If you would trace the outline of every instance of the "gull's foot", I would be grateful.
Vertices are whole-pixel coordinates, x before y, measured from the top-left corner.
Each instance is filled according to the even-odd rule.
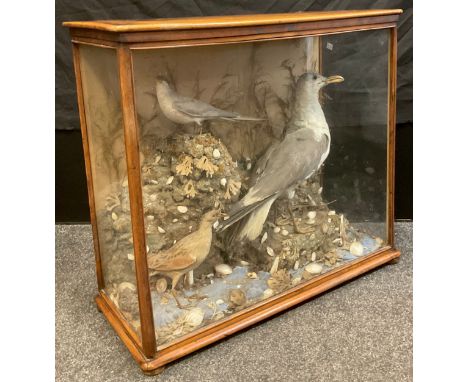
[[[190,306],[190,304],[182,305],[177,297],[177,292],[173,289],[172,288],[171,292],[174,298],[179,309],[188,309]]]

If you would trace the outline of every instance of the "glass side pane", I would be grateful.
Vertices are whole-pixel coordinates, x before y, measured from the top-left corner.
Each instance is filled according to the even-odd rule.
[[[92,175],[101,261],[105,284],[105,290],[109,296],[136,331],[139,332],[139,312],[136,285],[128,188],[119,81],[116,51],[111,49],[80,45],[80,61]]]
[[[387,48],[379,36],[388,36],[386,32],[349,33],[357,38],[367,37],[366,52],[354,52],[352,65],[329,54],[345,50],[348,36],[310,37],[262,42],[192,47],[136,50],[133,54],[137,115],[139,123],[143,198],[148,250],[148,260],[157,342],[161,346],[255,304],[266,300],[293,287],[376,250],[384,244],[379,226],[385,228],[386,72]],[[350,181],[352,191],[360,190],[361,208],[350,196]],[[366,138],[376,142],[377,150],[366,152]],[[360,71],[370,60],[376,68],[364,75]],[[374,119],[368,118],[369,110],[373,111]],[[378,183],[368,181],[371,175]],[[373,192],[367,188],[378,186]]]

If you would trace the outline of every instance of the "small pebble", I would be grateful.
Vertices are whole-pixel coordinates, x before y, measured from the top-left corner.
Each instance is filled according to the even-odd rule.
[[[312,275],[321,273],[322,269],[323,269],[322,265],[315,263],[310,263],[305,267],[305,271]]]
[[[279,227],[275,227],[274,230],[275,233],[279,233],[281,230],[281,228]]]
[[[220,183],[223,187],[226,186],[227,182],[226,178],[222,178],[220,181]]]
[[[166,185],[170,185],[172,182],[174,178],[174,176],[171,176],[167,179],[166,184]]]
[[[292,279],[292,283],[291,281],[292,286],[298,285],[301,281],[301,278],[299,277]]]
[[[167,232],[161,227],[159,226],[157,227],[158,231],[158,232],[163,233]]]
[[[221,154],[219,150],[216,147],[213,151],[212,156],[213,154],[213,158],[217,159],[220,158]]]
[[[316,211],[309,211],[307,214],[307,218],[310,220],[314,219],[316,216]]]
[[[289,235],[289,232],[285,229],[284,228],[281,232],[282,235],[285,236]]]
[[[356,241],[350,245],[350,252],[352,255],[359,256],[363,255],[364,249],[361,243]]]
[[[178,220],[179,219],[175,218],[171,221],[174,223],[178,222]]]
[[[178,212],[182,213],[186,213],[188,210],[189,209],[185,206],[177,206],[177,208]]]

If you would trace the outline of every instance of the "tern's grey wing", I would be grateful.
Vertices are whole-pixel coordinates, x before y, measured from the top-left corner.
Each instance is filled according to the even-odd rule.
[[[285,139],[271,152],[265,165],[263,173],[259,175],[255,184],[243,199],[245,205],[268,198],[272,195],[283,191],[292,186],[299,181],[308,177],[318,169],[322,156],[327,152],[328,146],[328,139],[324,134],[318,142],[315,138],[315,135],[311,129],[304,128],[286,135]]]
[[[222,110],[215,107],[202,101],[186,97],[179,96],[178,99],[173,102],[174,107],[179,111],[191,117],[198,118],[208,119],[215,118],[234,118],[239,116],[239,114],[232,112]]]

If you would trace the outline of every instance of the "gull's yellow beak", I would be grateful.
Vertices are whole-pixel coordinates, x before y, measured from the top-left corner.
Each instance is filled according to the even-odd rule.
[[[327,85],[333,83],[339,83],[344,81],[344,78],[342,76],[336,75],[335,75],[328,77],[326,80]]]

